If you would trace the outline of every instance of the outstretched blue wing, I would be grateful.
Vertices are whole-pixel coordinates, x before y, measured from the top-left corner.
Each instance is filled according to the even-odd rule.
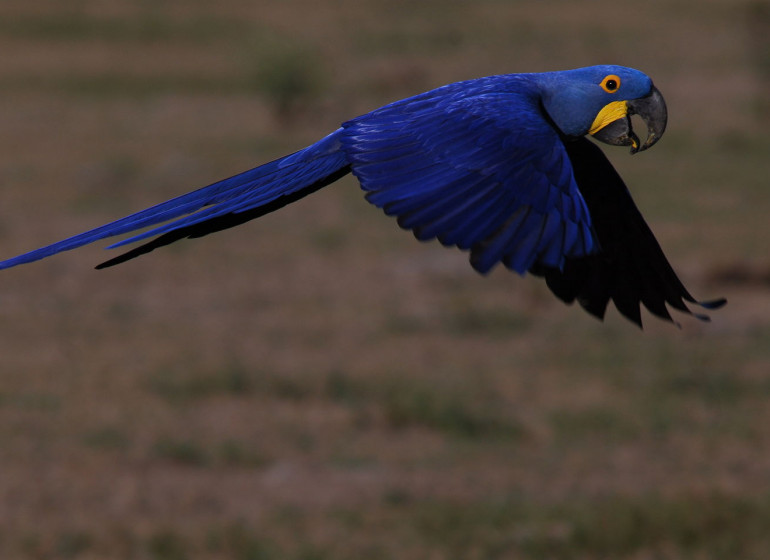
[[[523,275],[535,263],[561,269],[566,259],[588,255],[598,249],[592,230],[590,216],[573,176],[571,164],[559,134],[545,118],[534,91],[522,76],[514,85],[509,75],[505,81],[494,77],[452,85],[386,106],[343,124],[342,145],[369,201],[395,217],[401,227],[412,230],[419,240],[438,238],[443,244],[470,250],[473,267],[484,274],[499,262]]]

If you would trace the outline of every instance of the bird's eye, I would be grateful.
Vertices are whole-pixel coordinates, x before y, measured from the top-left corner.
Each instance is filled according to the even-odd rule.
[[[615,75],[608,75],[601,81],[600,86],[608,93],[614,93],[619,89],[621,81],[619,77]]]

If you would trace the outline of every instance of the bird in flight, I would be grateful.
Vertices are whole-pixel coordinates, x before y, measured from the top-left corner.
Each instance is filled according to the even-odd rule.
[[[83,233],[0,262],[0,268],[10,268],[109,237],[144,230],[114,244],[110,248],[145,242],[97,267],[113,266],[181,239],[199,237],[252,220],[306,196],[350,173],[358,179],[367,199],[422,241],[437,239],[444,245],[469,251],[471,267],[484,275],[498,263],[515,272],[543,277],[553,293],[566,303],[578,302],[588,313],[603,319],[610,300],[622,315],[642,326],[640,303],[659,318],[674,321],[668,307],[707,321],[707,315],[693,312],[687,304],[715,310],[726,300],[696,301],[680,281],[633,201],[624,182],[590,136],[609,145],[630,146],[631,154],[646,150],[658,141],[666,128],[667,112],[663,97],[647,75],[637,70],[611,64],[556,72],[498,75],[451,84],[389,104],[346,122],[328,136],[302,150]],[[639,115],[648,129],[643,143],[633,131],[631,115]]]

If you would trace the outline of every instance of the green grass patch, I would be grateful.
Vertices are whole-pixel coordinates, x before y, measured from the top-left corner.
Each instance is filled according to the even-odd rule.
[[[147,552],[152,560],[185,560],[191,557],[188,552],[189,546],[185,538],[171,530],[161,530],[156,532],[148,538],[146,546]]]
[[[744,398],[755,395],[767,394],[769,386],[767,382],[757,383],[741,378],[734,372],[718,369],[684,369],[658,379],[656,390],[683,396],[692,396],[709,403],[728,405],[734,405]]]
[[[26,392],[28,393],[8,394],[6,395],[0,394],[0,406],[12,407],[21,410],[47,412],[52,413],[60,411],[62,404],[61,396],[55,394],[38,392]]]
[[[256,468],[262,468],[270,463],[271,459],[262,452],[251,445],[235,439],[228,439],[218,442],[207,444],[190,439],[182,439],[170,437],[159,437],[150,448],[151,457],[182,466],[203,467]]]
[[[252,529],[242,523],[233,523],[235,524],[210,529],[206,538],[206,547],[209,552],[222,555],[225,557],[240,560],[270,560],[278,558],[276,548],[273,542],[260,536]]]
[[[483,309],[469,301],[450,310],[447,310],[441,320],[441,327],[453,334],[460,335],[473,335],[496,336],[500,337],[514,335],[526,331],[531,324],[531,317],[520,314],[511,309]]]
[[[202,445],[195,441],[191,440],[182,440],[164,437],[157,440],[152,447],[152,455],[159,459],[183,466],[193,466],[197,467],[206,466],[211,463],[211,458],[210,454]]]
[[[766,497],[740,498],[717,494],[705,496],[684,496],[668,498],[657,496],[626,497],[620,496],[598,500],[547,505],[511,500],[471,504],[435,502],[412,506],[414,527],[421,538],[448,553],[448,558],[505,558],[509,557],[562,559],[601,558],[661,557],[720,559],[725,558],[751,558],[752,546],[770,543],[770,534],[766,531],[770,518],[770,500]]]
[[[257,46],[250,53],[252,73],[252,82],[254,89],[266,99],[280,119],[287,120],[299,113],[303,107],[314,106],[325,85],[322,71],[323,63],[316,51],[307,46],[291,42],[274,40]]]
[[[256,385],[255,376],[239,365],[233,365],[209,372],[201,372],[189,370],[163,370],[150,375],[147,384],[151,392],[169,401],[174,402],[194,400],[224,395],[235,396],[253,395]]]
[[[434,387],[425,387],[396,385],[385,391],[381,403],[387,421],[394,429],[402,429],[417,426],[423,426],[450,435],[468,438],[484,437],[519,438],[524,435],[524,429],[516,420],[503,414],[499,407],[489,408],[482,403],[475,402],[460,393],[455,394],[438,390]]]
[[[80,557],[88,551],[93,546],[93,537],[87,533],[79,531],[68,531],[60,534],[56,539],[55,547],[56,553],[56,557],[67,559]]]
[[[215,458],[217,462],[229,467],[261,468],[270,463],[270,459],[263,454],[242,442],[235,440],[229,439],[217,444],[215,451]]]
[[[604,440],[620,441],[638,438],[641,433],[641,428],[635,420],[633,415],[629,414],[627,410],[622,411],[608,406],[600,405],[577,410],[559,410],[550,414],[549,422],[557,439],[564,441],[572,441],[576,439],[593,438],[600,438]]]
[[[298,401],[308,399],[319,392],[320,381],[314,382],[297,375],[251,370],[238,364],[235,364],[210,371],[188,370],[162,370],[153,374],[148,377],[147,386],[150,391],[170,402],[183,404],[192,401],[225,396],[237,398],[243,398],[258,395],[273,397],[284,400]]]
[[[770,544],[770,496],[763,494],[741,497],[720,493],[663,495],[613,495],[593,499],[579,496],[554,502],[528,497],[504,496],[475,500],[420,499],[398,492],[364,508],[330,508],[317,513],[294,505],[278,509],[255,525],[241,520],[200,527],[192,531],[180,525],[162,525],[143,537],[128,529],[124,537],[141,556],[161,560],[176,560],[201,557],[253,560],[397,559],[402,560],[481,558],[485,559],[580,560],[591,558],[633,559],[638,558],[675,558],[685,560],[722,560],[726,558],[760,560]],[[102,536],[69,531],[59,533],[27,535],[20,543],[28,557],[75,558],[105,549]],[[363,540],[353,535],[367,535]]]
[[[129,437],[125,432],[118,428],[114,427],[103,427],[86,433],[83,437],[83,443],[87,446],[95,449],[108,450],[123,450],[130,447],[131,442]]]
[[[319,229],[313,233],[311,240],[310,240],[314,247],[323,252],[334,253],[346,246],[350,240],[350,234],[345,228],[332,226]]]
[[[363,414],[369,414],[368,406],[374,406],[381,411],[387,424],[396,430],[420,427],[432,429],[451,436],[466,438],[510,438],[517,439],[525,436],[525,429],[510,411],[510,406],[489,388],[480,383],[472,384],[448,377],[435,383],[409,378],[399,374],[390,375],[378,382],[368,379],[364,381],[354,379],[342,372],[334,371],[327,376],[325,391],[328,398],[359,410]]]
[[[442,309],[437,317],[428,318],[413,316],[397,310],[392,314],[388,315],[383,328],[387,331],[396,335],[411,336],[421,332],[443,332],[457,337],[478,336],[501,338],[513,336],[524,333],[531,327],[532,323],[531,317],[518,313],[514,310],[504,308],[492,309],[480,307],[477,302],[462,297],[461,301],[453,302]]]
[[[14,539],[8,538],[0,538],[0,550],[4,551],[17,547],[21,558],[54,558],[67,560],[86,557],[94,550],[97,538],[88,532],[77,530],[63,530],[50,534],[30,533],[22,535],[16,535]],[[7,557],[20,557],[11,555]]]

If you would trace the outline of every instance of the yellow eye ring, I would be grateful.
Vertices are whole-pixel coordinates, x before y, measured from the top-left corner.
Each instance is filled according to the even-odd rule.
[[[610,93],[614,93],[620,88],[621,80],[617,75],[608,75],[601,81],[600,85],[605,92]]]

